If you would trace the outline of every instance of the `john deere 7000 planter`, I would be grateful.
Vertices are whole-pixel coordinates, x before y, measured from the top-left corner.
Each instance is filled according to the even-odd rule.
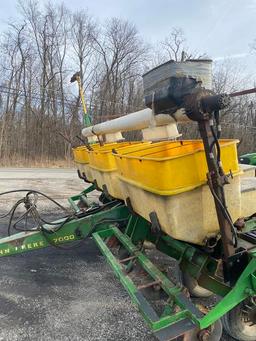
[[[85,128],[82,133],[87,140],[86,145],[74,148],[74,155],[80,178],[90,185],[78,195],[68,198],[73,212],[66,217],[51,223],[43,222],[37,212],[34,200],[35,192],[29,192],[18,204],[24,203],[28,213],[33,216],[37,224],[29,230],[8,236],[0,240],[0,257],[8,256],[51,246],[63,247],[67,243],[78,243],[88,237],[92,237],[143,316],[158,340],[221,340],[222,325],[230,336],[238,340],[256,340],[256,232],[255,200],[256,196],[256,181],[252,174],[245,174],[239,166],[236,147],[238,141],[221,139],[220,111],[228,107],[232,97],[246,93],[226,94],[215,94],[210,89],[210,60],[192,61],[181,63],[170,62],[152,70],[144,76],[145,102],[147,109],[110,121]],[[149,258],[144,248],[152,243],[156,249],[176,260],[179,267],[178,280],[158,268]],[[201,140],[179,140],[175,122],[194,121],[200,133]],[[142,129],[144,141],[136,142],[119,141],[122,131]],[[193,303],[192,296],[205,297],[214,294],[218,296],[215,307],[207,308]],[[163,293],[164,301],[161,309],[150,300],[149,289]],[[101,192],[98,203],[91,203],[88,195],[93,189]],[[142,280],[137,280],[142,274]]]

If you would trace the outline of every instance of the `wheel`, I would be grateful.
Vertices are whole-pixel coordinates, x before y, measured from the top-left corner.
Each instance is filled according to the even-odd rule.
[[[201,340],[214,341],[220,341],[222,338],[222,330],[223,332],[222,324],[220,320],[218,320],[212,325],[206,329],[202,330],[199,330],[196,328],[191,331],[188,332],[176,339],[176,341],[197,341]]]
[[[191,296],[200,298],[205,297],[209,297],[213,295],[214,294],[210,291],[202,287],[198,284],[197,280],[192,277],[187,273],[182,273],[182,282],[184,286],[188,289],[191,295]]]
[[[222,317],[222,321],[225,332],[235,339],[241,341],[256,341],[256,303],[255,299],[251,298],[251,299],[243,302],[238,305]]]

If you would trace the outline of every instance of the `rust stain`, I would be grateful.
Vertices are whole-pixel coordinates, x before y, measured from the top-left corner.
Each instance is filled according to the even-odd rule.
[[[9,244],[16,247],[19,246],[23,245],[23,243],[26,238],[27,237],[23,237],[12,241],[9,241],[8,244]]]

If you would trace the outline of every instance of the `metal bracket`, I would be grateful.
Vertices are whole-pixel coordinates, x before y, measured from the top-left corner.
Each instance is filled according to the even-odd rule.
[[[101,192],[102,191],[99,187],[97,183],[97,180],[95,179],[94,178],[93,183],[94,185],[96,190]]]
[[[197,319],[203,318],[203,315],[177,286],[168,278],[147,258],[145,254],[136,247],[125,234],[115,227],[112,227],[106,230],[93,233],[93,238],[111,266],[119,279],[128,292],[132,299],[159,340],[164,341],[170,340],[184,333],[188,330],[195,328],[197,324]],[[132,257],[136,257],[136,261],[148,274],[152,279],[151,283],[140,286],[136,286],[135,284],[125,271],[122,261],[120,262],[113,254],[104,241],[106,238],[115,236]],[[145,287],[152,286],[156,282],[179,308],[179,312],[170,314],[166,314],[162,317],[159,316],[144,296],[142,291]]]
[[[136,215],[138,214],[135,212],[131,203],[131,201],[130,197],[127,197],[125,200],[126,204],[128,208],[131,213],[131,214]]]
[[[110,195],[106,184],[103,184],[102,187],[102,191],[104,194],[106,198],[106,199],[111,200],[113,200],[113,197]]]
[[[86,183],[90,183],[92,182],[88,180],[84,172],[82,172],[83,179]]]
[[[154,211],[152,211],[149,215],[150,220],[152,225],[151,226],[151,230],[153,234],[159,235],[161,232],[161,225],[160,225],[158,217],[156,212]]]
[[[84,172],[82,172],[82,175],[79,169],[77,169],[78,177],[83,180],[83,181],[87,183],[92,183],[89,181],[88,180]]]

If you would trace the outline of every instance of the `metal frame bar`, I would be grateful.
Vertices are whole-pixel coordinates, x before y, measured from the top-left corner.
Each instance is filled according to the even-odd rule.
[[[47,247],[51,245],[56,246],[75,241],[80,241],[92,234],[95,241],[113,269],[115,273],[130,295],[133,301],[138,307],[148,324],[160,340],[165,340],[165,336],[175,335],[197,327],[205,329],[234,307],[249,296],[256,295],[256,249],[249,250],[250,261],[233,287],[226,284],[215,275],[218,265],[218,261],[191,245],[174,239],[166,235],[152,232],[150,223],[143,218],[129,211],[128,207],[120,203],[113,207],[104,207],[94,210],[81,211],[76,203],[80,198],[95,189],[94,184],[78,195],[72,197],[68,200],[76,211],[74,219],[65,223],[59,230],[58,228],[66,219],[57,220],[51,225],[45,224],[42,230],[18,233],[9,237],[0,239],[0,257],[4,257]],[[154,243],[157,249],[178,261],[182,270],[188,272],[204,286],[224,298],[205,316],[194,306],[182,292],[181,288],[168,279],[146,256],[140,249],[146,239]],[[167,304],[164,313],[159,317],[142,294],[140,289],[134,284],[125,271],[127,267],[125,263],[117,260],[105,243],[106,237],[115,237],[129,253],[127,260],[138,262],[150,276],[154,282],[159,284],[175,305],[180,307],[180,312],[174,312],[171,305]],[[246,232],[255,228],[256,220],[253,218],[246,222]],[[126,228],[122,231],[112,223],[127,220]]]
[[[96,189],[95,186],[95,184],[92,184],[80,193],[76,195],[72,196],[68,198],[68,201],[70,205],[75,211],[75,212],[79,212],[80,210],[80,209],[77,204],[80,201],[81,197],[81,196],[85,196],[85,197],[91,192]]]
[[[75,218],[64,224],[62,228],[58,230],[58,226],[62,224],[66,219],[61,219],[54,222],[50,225],[45,224],[43,227],[45,231],[39,230],[18,233],[11,236],[0,239],[0,257],[8,256],[22,253],[51,246],[56,246],[85,239],[93,231],[105,229],[109,226],[109,220],[128,219],[130,214],[126,206],[120,206],[101,211],[96,214],[87,215]],[[56,226],[51,225],[56,223]]]
[[[230,281],[229,275],[228,277],[230,266],[229,261],[229,257],[234,255],[236,250],[234,245],[232,231],[230,224],[228,220],[220,206],[220,203],[226,210],[226,203],[224,189],[223,180],[218,169],[215,147],[212,152],[210,147],[214,142],[214,137],[211,131],[210,120],[203,120],[198,122],[199,131],[204,145],[206,159],[208,167],[208,174],[210,182],[214,192],[215,192],[217,197],[213,197],[221,235],[223,252],[223,264],[224,276]]]
[[[236,284],[214,308],[204,316],[187,298],[184,299],[181,289],[174,284],[160,271],[152,263],[131,241],[132,240],[115,227],[103,230],[93,233],[93,238],[113,269],[115,273],[130,295],[134,303],[136,304],[153,331],[158,331],[159,329],[166,328],[182,319],[188,318],[201,329],[207,328],[242,301],[250,296],[256,295],[256,251],[250,253],[251,260],[241,275]],[[182,309],[178,315],[174,314],[168,315],[153,321],[147,314],[143,308],[142,300],[138,300],[138,289],[124,271],[122,265],[115,257],[103,240],[114,235],[129,252],[131,256],[135,256],[139,263],[155,281],[159,282],[163,290],[173,299],[174,303]]]
[[[192,320],[191,329],[195,327],[196,316],[201,316],[201,312],[194,306],[192,306],[190,302],[182,292],[181,288],[168,279],[135,245],[131,243],[130,239],[124,234],[119,231],[116,227],[113,227],[108,229],[93,233],[93,238],[100,249],[113,269],[115,274],[128,292],[133,301],[138,307],[143,316],[153,331],[155,332],[163,328],[169,327],[170,325],[188,317]],[[158,282],[169,297],[175,298],[175,302],[181,309],[181,311],[162,317],[158,316],[150,305],[145,299],[137,286],[133,282],[126,273],[125,269],[112,253],[105,243],[104,239],[115,236],[128,251],[135,256],[137,261],[147,272],[151,276],[153,280]]]

